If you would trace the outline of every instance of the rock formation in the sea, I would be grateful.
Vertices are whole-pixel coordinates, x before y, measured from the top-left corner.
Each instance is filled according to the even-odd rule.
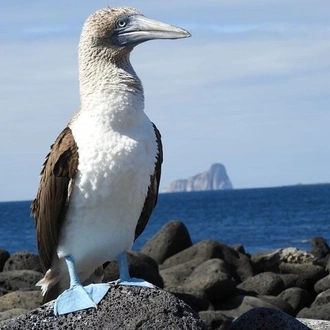
[[[182,192],[203,191],[218,190],[233,189],[232,184],[226,172],[225,166],[219,163],[216,163],[211,165],[210,169],[204,172],[195,175],[186,179],[181,179],[173,181],[170,185],[163,190],[163,192]]]

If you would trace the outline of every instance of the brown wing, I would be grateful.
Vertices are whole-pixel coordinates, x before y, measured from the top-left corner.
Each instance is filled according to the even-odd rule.
[[[77,170],[78,162],[78,157],[77,146],[72,135],[71,129],[67,127],[61,133],[51,147],[50,153],[47,156],[42,168],[40,182],[37,195],[31,206],[31,215],[34,217],[37,237],[37,244],[42,268],[45,273],[51,266],[52,260],[58,244],[59,234],[67,209],[75,175]]]
[[[135,232],[135,239],[140,236],[144,229],[150,217],[153,210],[156,205],[158,197],[158,192],[160,183],[161,171],[161,167],[163,160],[163,152],[161,138],[161,134],[157,128],[153,123],[154,132],[155,130],[155,135],[158,146],[158,153],[156,159],[155,168],[155,172],[150,178],[150,185],[148,189],[147,195],[137,226]]]

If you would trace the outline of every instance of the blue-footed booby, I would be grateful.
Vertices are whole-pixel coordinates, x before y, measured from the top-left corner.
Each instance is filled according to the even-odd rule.
[[[147,18],[131,7],[101,9],[90,16],[84,24],[79,44],[79,77],[81,106],[51,147],[43,165],[39,188],[31,207],[31,212],[35,220],[38,249],[45,277],[36,284],[41,286],[45,302],[57,297],[54,307],[55,314],[62,314],[96,306],[109,289],[109,283],[99,283],[102,279],[96,271],[107,261],[118,260],[120,275],[117,284],[148,286],[152,285],[144,280],[130,278],[125,254],[131,247],[135,238],[142,233],[157,201],[162,159],[161,134],[144,112],[144,94],[142,85],[130,62],[130,53],[136,45],[152,39],[174,39],[190,37],[189,31]],[[93,283],[83,287],[82,283],[91,278]]]

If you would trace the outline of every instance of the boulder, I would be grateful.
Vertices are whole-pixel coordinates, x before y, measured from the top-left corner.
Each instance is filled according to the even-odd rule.
[[[237,288],[243,290],[247,292],[254,293],[261,295],[277,295],[284,290],[284,285],[283,281],[279,275],[271,272],[265,272],[256,275],[247,279],[243,282],[238,285]]]
[[[317,295],[317,296],[313,302],[311,306],[311,307],[315,307],[323,305],[330,304],[330,289],[325,291]]]
[[[242,315],[237,319],[233,323],[230,330],[288,330],[312,330],[291,316],[279,310],[275,310],[270,308],[256,308],[251,310],[250,310]]]
[[[190,306],[194,311],[198,312],[204,310],[213,309],[213,307],[208,298],[205,292],[193,290],[194,291],[190,291],[186,289],[181,287],[176,287],[178,288],[171,288],[167,289],[167,291],[173,294],[180,299]]]
[[[293,310],[294,315],[296,315],[302,308],[307,307],[312,303],[314,298],[310,293],[303,289],[299,288],[296,288],[292,287],[294,288],[289,288],[285,290],[278,295],[278,298],[280,298],[287,302],[292,308]]]
[[[281,262],[280,257],[280,250],[272,250],[270,251],[258,252],[251,255],[251,259],[253,266],[254,270],[256,274],[269,271],[276,272],[278,271],[278,267],[280,262]]]
[[[155,260],[158,264],[162,264],[165,260],[174,255],[188,248],[192,245],[191,239],[188,231],[186,227],[182,222],[173,220],[169,222],[165,225],[142,247],[141,252],[149,256]]]
[[[171,267],[161,270],[160,271],[160,276],[162,277],[164,284],[164,288],[181,286],[186,279],[200,263],[201,262],[197,259],[193,259],[184,263]]]
[[[270,271],[275,272],[279,272],[279,267],[281,263],[300,264],[312,264],[315,258],[312,254],[305,252],[307,251],[302,251],[292,247],[287,248],[255,253],[251,255],[251,259],[254,266],[255,273]]]
[[[326,304],[321,306],[313,307],[308,308],[306,307],[301,310],[300,310],[296,316],[298,318],[306,319],[325,320],[330,321],[330,304]],[[329,327],[324,327],[326,328],[321,328],[324,329],[329,329]],[[312,329],[316,329],[318,328],[314,328]]]
[[[296,274],[279,274],[284,284],[284,288],[286,289],[292,287],[298,287],[307,290],[310,286],[307,280],[301,276]]]
[[[311,243],[312,247],[310,252],[316,257],[317,261],[317,263],[325,267],[329,259],[330,254],[330,250],[329,246],[326,241],[323,237],[314,237],[311,239]]]
[[[314,291],[318,294],[329,289],[330,289],[330,275],[327,275],[327,276],[321,279],[315,283],[314,287]]]
[[[40,290],[40,288],[36,287],[36,283],[43,277],[43,274],[39,272],[31,270],[13,270],[15,271],[0,272],[0,286],[9,291],[24,290]]]
[[[4,271],[25,270],[31,270],[39,272],[42,272],[39,256],[35,254],[25,251],[20,251],[22,252],[17,252],[10,256],[10,257],[6,262],[4,266]]]
[[[224,244],[213,240],[204,240],[188,248],[165,260],[161,268],[162,269],[168,268],[194,259],[200,264],[205,261],[214,258],[218,258],[224,260],[230,268],[231,273],[235,279],[236,282],[240,282],[253,275],[252,266],[249,257],[244,254],[238,252]]]
[[[55,316],[53,312],[53,301],[37,309],[26,315],[22,315],[16,318],[4,321],[0,323],[1,330],[22,329],[46,330],[55,329],[64,329],[68,330],[79,329],[125,329],[130,330],[137,329],[141,330],[154,329],[174,329],[199,330],[206,329],[206,326],[192,309],[179,299],[167,292],[156,288],[148,288],[128,286],[111,286],[107,294],[99,304],[97,309],[89,309],[63,315]]]
[[[28,313],[29,311],[28,309],[20,308],[16,308],[2,312],[0,312],[0,321],[2,321],[8,319],[24,314]]]
[[[238,317],[244,313],[252,309],[259,307],[264,307],[278,309],[277,307],[261,299],[256,297],[239,295],[234,295],[236,296],[232,296],[225,301],[215,306],[215,309],[228,317],[234,317],[232,318]]]
[[[40,306],[42,302],[42,296],[40,291],[14,291],[16,292],[12,292],[0,297],[0,312],[4,312],[10,310],[20,308],[18,309],[22,309],[31,310]]]
[[[327,271],[322,266],[310,264],[296,264],[283,262],[279,265],[279,269],[281,273],[286,273],[296,274],[301,276],[308,281],[313,284],[319,280],[327,275]]]
[[[5,264],[7,260],[8,260],[10,256],[9,252],[5,250],[0,248],[0,272],[2,272]]]
[[[304,308],[298,312],[297,317],[302,318],[319,319],[326,320],[330,321],[330,288],[329,290],[322,292],[318,294],[314,301],[310,306],[309,308]]]
[[[231,247],[237,252],[241,252],[240,253],[246,254],[244,246],[241,244],[236,244]]]
[[[208,330],[229,330],[232,323],[232,318],[230,318],[217,311],[202,311],[198,314],[202,320],[206,325]]]
[[[206,293],[208,297],[211,302],[220,302],[225,300],[226,298],[234,293],[236,288],[236,284],[230,274],[228,267],[224,261],[220,259],[211,259],[204,262],[198,266],[184,282],[182,286],[186,289],[192,291],[202,291]]]
[[[156,262],[152,258],[141,253],[136,251],[129,251],[127,255],[128,257],[129,272],[132,277],[140,278],[145,280],[161,288],[163,287],[163,281],[159,273],[158,266]],[[116,280],[119,278],[119,274],[117,261],[113,261],[108,263],[104,270],[104,275],[103,282],[108,282]]]
[[[294,316],[297,313],[294,313],[293,309],[290,304],[281,298],[277,296],[265,295],[258,295],[257,298],[261,299],[266,302],[276,307],[282,311],[290,315]]]

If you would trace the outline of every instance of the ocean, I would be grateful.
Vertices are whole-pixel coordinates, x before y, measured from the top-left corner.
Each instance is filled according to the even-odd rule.
[[[317,185],[304,185],[270,188],[244,189],[202,192],[160,194],[157,206],[144,232],[134,244],[133,250],[138,250],[165,224],[171,220],[179,220],[185,223],[194,243],[206,239],[214,239],[229,245],[242,244],[248,253],[287,247],[296,247],[303,250],[311,250],[310,239],[316,236],[323,236],[330,244],[330,184],[321,184]],[[34,223],[29,214],[31,201],[0,202],[0,247],[7,250],[11,253],[24,250],[36,253]]]

